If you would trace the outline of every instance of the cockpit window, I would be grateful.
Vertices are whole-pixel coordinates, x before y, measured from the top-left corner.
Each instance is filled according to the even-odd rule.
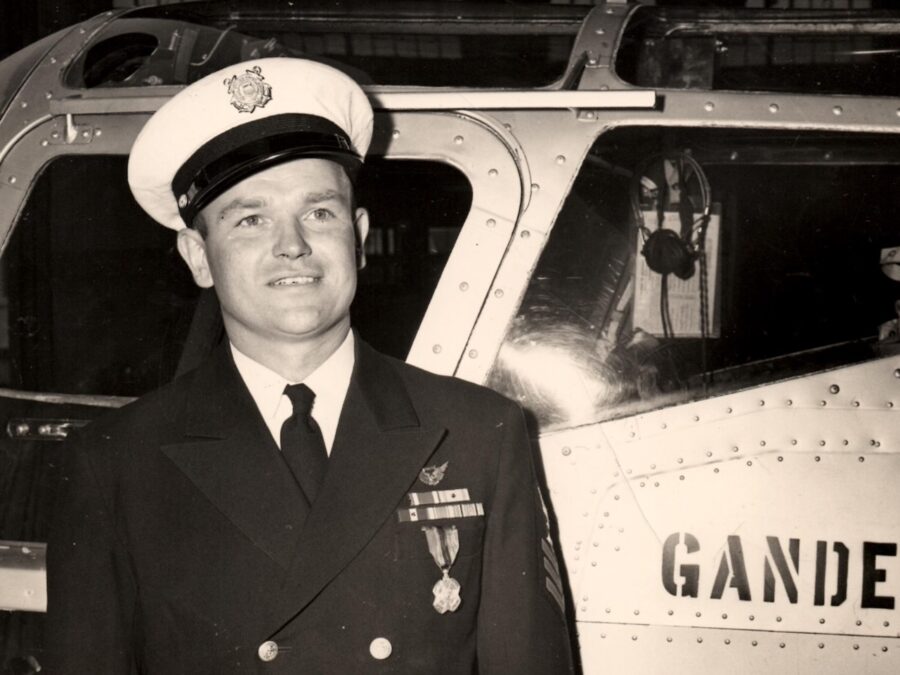
[[[344,70],[363,84],[476,87],[533,87],[551,84],[562,76],[587,7],[530,7],[527,13],[502,4],[489,6],[458,2],[443,4],[395,3],[387,10],[352,2],[337,9],[333,3],[246,4],[236,11],[229,3],[200,3],[139,8],[114,21],[92,40],[81,57],[71,64],[66,76],[67,85],[76,88],[184,85],[229,65],[249,59],[270,56],[292,56],[321,60]]]
[[[900,244],[895,215],[900,207],[900,141],[897,137],[762,130],[625,128],[605,134],[595,143],[560,214],[491,373],[489,384],[530,408],[544,429],[565,428],[713,395],[877,357],[881,352],[878,327],[897,317],[894,303],[900,296],[900,285],[880,270],[880,251]],[[659,247],[653,265],[669,270],[665,275],[653,270],[647,255],[651,238]],[[688,269],[679,268],[679,247],[688,254]]]
[[[169,381],[184,362],[188,344],[193,354],[197,332],[211,340],[216,331],[199,331],[191,325],[208,310],[176,250],[174,233],[153,222],[135,203],[126,184],[126,156],[72,155],[55,158],[37,179],[3,255],[0,282],[0,387],[52,393],[138,396]],[[370,211],[371,225],[366,243],[366,266],[360,274],[356,298],[351,309],[354,325],[368,342],[394,356],[405,358],[472,201],[472,188],[463,172],[437,161],[389,160],[371,156],[358,181],[356,198]]]
[[[617,74],[628,82],[643,87],[682,89],[785,92],[795,93],[896,96],[900,91],[900,13],[887,11],[863,16],[849,11],[811,12],[763,11],[685,10],[652,7],[636,10],[626,28],[615,64]]]

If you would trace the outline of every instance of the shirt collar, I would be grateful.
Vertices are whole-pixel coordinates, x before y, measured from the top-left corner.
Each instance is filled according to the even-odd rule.
[[[354,338],[352,329],[338,348],[315,370],[302,381],[317,394],[313,406],[313,415],[318,419],[318,413],[325,408],[340,411],[347,393],[355,359]],[[285,386],[296,383],[289,380],[241,352],[231,342],[230,346],[235,364],[263,417],[267,422],[275,416],[280,404]]]

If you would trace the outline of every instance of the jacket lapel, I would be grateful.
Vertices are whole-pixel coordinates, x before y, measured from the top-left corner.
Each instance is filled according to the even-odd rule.
[[[446,432],[445,428],[421,426],[403,382],[387,358],[377,353],[357,337],[356,364],[341,416],[324,483],[301,533],[286,584],[290,591],[284,593],[281,605],[274,608],[273,626],[277,629],[298,613],[362,550],[388,518],[392,517],[395,509]]]
[[[217,509],[223,513],[251,542],[285,569],[289,565],[299,533],[308,514],[308,506],[281,457],[274,441],[233,362],[229,346],[226,341],[208,362],[199,368],[191,385],[184,415],[184,442],[163,446],[162,450]]]

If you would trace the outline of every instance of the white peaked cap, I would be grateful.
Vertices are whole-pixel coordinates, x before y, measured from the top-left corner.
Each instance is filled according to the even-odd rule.
[[[137,203],[156,221],[175,230],[183,229],[203,207],[224,191],[254,173],[288,160],[312,157],[330,159],[344,165],[351,174],[360,166],[371,141],[374,115],[366,95],[352,78],[320,62],[291,58],[267,58],[238,63],[196,81],[167,101],[143,127],[132,148],[128,166],[128,181]]]

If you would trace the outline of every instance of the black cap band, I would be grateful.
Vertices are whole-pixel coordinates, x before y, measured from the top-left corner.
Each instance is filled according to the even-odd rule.
[[[329,159],[343,165],[352,181],[363,159],[354,151],[346,133],[330,120],[314,115],[288,113],[255,120],[232,128],[210,140],[198,149],[179,169],[171,184],[182,220],[190,227],[197,213],[222,193],[245,178],[262,170],[293,159],[310,158]]]

